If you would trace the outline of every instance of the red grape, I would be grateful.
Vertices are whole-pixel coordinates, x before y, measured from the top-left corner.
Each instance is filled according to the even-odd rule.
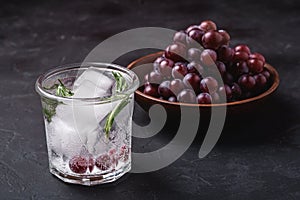
[[[204,33],[205,32],[199,29],[194,29],[188,32],[189,39],[190,38],[193,40],[188,39],[189,45],[194,44],[196,45],[196,42],[200,44],[202,44],[202,37]]]
[[[266,77],[262,74],[256,74],[258,75],[254,75],[254,78],[256,82],[256,89],[260,90],[265,88],[267,81]]]
[[[196,98],[195,94],[192,90],[188,89],[185,89],[183,90],[178,94],[177,99],[179,102],[188,103],[196,103]]]
[[[204,65],[209,66],[214,65],[216,61],[217,57],[217,55],[215,51],[210,49],[206,49],[202,51],[200,58],[201,61]]]
[[[207,32],[207,31],[211,31],[212,29],[212,31],[217,30],[217,26],[216,25],[213,21],[208,20],[201,22],[201,24],[199,25],[200,29],[201,29]]]
[[[160,84],[162,82],[163,78],[163,77],[160,73],[155,71],[151,71],[148,75],[147,80],[147,82],[158,84]]]
[[[234,52],[233,57],[233,61],[236,62],[244,61],[248,60],[249,56],[250,55],[246,52],[242,51],[236,51],[238,52]]]
[[[265,62],[265,60],[264,56],[259,53],[252,53],[254,54],[250,54],[249,57],[251,59],[256,59],[261,60],[264,64]]]
[[[269,71],[266,69],[264,69],[262,73],[266,78],[268,82],[268,80],[269,80],[271,76]]]
[[[218,87],[218,83],[215,78],[211,77],[207,77],[203,79],[202,79],[200,83],[200,88],[202,92],[211,93],[213,93],[217,91]]]
[[[174,43],[180,43],[186,45],[187,41],[187,37],[186,33],[182,32],[184,31],[180,31],[176,33],[175,34],[173,38]]]
[[[185,32],[188,34],[190,31],[195,30],[200,30],[199,26],[197,25],[192,25],[188,27]]]
[[[178,63],[180,64],[175,64],[175,65],[172,70],[172,76],[175,80],[177,77],[178,79],[182,79],[188,72],[187,68],[184,64]]]
[[[217,55],[218,53],[218,60],[225,62],[231,61],[234,53],[233,48],[232,50],[229,46],[225,45],[222,45],[218,50]]]
[[[174,95],[172,91],[170,89],[170,81],[165,81],[163,82],[159,85],[158,90],[159,95],[163,97],[164,99],[168,99],[169,97]]]
[[[234,48],[235,52],[244,52],[248,54],[248,56],[251,52],[248,46],[246,45],[239,45]]]
[[[166,59],[167,58],[161,57],[159,57],[154,61],[153,66],[155,71],[158,71],[159,66],[160,62]]]
[[[217,61],[216,64],[217,67],[219,72],[220,72],[221,76],[222,75],[226,72],[226,67],[224,63],[220,61]]]
[[[201,77],[200,79],[199,75],[193,73],[189,73],[184,77],[183,82],[184,83],[186,87],[191,88],[195,91],[195,92],[197,95],[200,91],[200,85]]]
[[[225,72],[222,76],[224,83],[231,85],[233,83],[234,79],[232,75],[228,72]]]
[[[220,95],[223,96],[224,94],[226,95],[226,99],[229,100],[231,100],[232,96],[232,91],[229,85],[225,84],[223,85],[225,86],[221,86],[218,90]]]
[[[227,31],[223,30],[218,30],[218,31],[222,36],[223,37],[222,42],[223,45],[228,45],[230,40],[230,36]]]
[[[200,93],[196,98],[198,103],[201,104],[211,104],[212,100],[212,98],[210,94],[206,93]]]
[[[264,65],[263,61],[262,61],[258,59],[249,59],[247,62],[249,68],[251,72],[255,73],[259,73],[263,71],[263,67]]]
[[[188,60],[193,61],[200,61],[201,50],[197,48],[190,48],[187,53]]]
[[[243,75],[239,78],[238,82],[241,87],[245,90],[249,91],[253,89],[255,86],[256,82],[254,78],[252,76],[248,75]]]
[[[177,43],[175,44],[170,45],[166,48],[165,53],[165,57],[170,59],[174,61],[175,62],[184,60],[185,57],[186,59],[186,49],[185,45],[184,45],[180,43]]]
[[[210,49],[217,50],[222,44],[223,38],[221,34],[216,31],[209,31],[205,33],[202,38],[202,43],[205,48]]]
[[[233,69],[233,74],[237,77],[238,77],[244,74],[248,74],[249,73],[249,69],[246,62],[244,61],[236,63]]]
[[[164,59],[166,60],[161,61],[159,65],[158,66],[158,71],[165,77],[171,77],[171,74],[174,63],[173,61],[169,59]]]
[[[240,87],[237,83],[233,83],[232,88],[231,86],[232,94],[233,98],[235,99],[239,99],[241,97],[242,93],[242,91]]]
[[[188,73],[195,73],[199,75],[203,74],[204,70],[201,64],[200,64],[196,62],[193,61],[191,62],[187,65]]]
[[[112,165],[112,161],[110,156],[106,154],[102,154],[104,155],[99,156],[96,160],[95,164],[99,169],[104,171],[109,169]]]
[[[147,95],[155,97],[159,97],[158,90],[158,85],[150,84],[146,86],[145,87],[143,93]]]
[[[74,156],[69,162],[69,166],[72,172],[73,171],[75,173],[82,174],[86,172],[89,165],[89,161],[84,157],[80,156]]]
[[[173,79],[175,80],[170,81],[169,89],[176,95],[178,95],[185,87],[185,86],[182,80],[178,79]]]

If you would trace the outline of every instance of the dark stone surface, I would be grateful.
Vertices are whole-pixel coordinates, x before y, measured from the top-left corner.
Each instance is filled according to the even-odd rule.
[[[148,1],[141,0],[125,1],[118,0],[110,1],[34,1],[1,1],[0,12],[0,181],[1,199],[273,199],[300,199],[300,103],[299,77],[300,73],[300,44],[299,40],[300,28],[299,2],[295,0],[279,1]],[[205,19],[212,19],[231,33],[233,44],[247,43],[256,51],[263,53],[269,62],[277,68],[281,77],[281,84],[276,94],[270,101],[270,110],[259,112],[255,115],[244,116],[242,122],[229,125],[224,131],[221,139],[212,152],[203,160],[198,159],[197,154],[201,142],[196,141],[180,159],[166,168],[155,172],[142,174],[129,174],[115,184],[92,187],[86,187],[66,184],[53,177],[48,171],[48,164],[45,137],[39,98],[34,89],[34,83],[38,75],[50,68],[61,64],[81,61],[93,47],[108,37],[121,31],[142,26],[154,26],[181,29],[190,24],[197,23]],[[136,149],[141,151],[165,143],[164,138],[159,137],[147,143],[134,143]],[[131,58],[125,58],[118,61],[124,66],[134,58],[134,54]]]

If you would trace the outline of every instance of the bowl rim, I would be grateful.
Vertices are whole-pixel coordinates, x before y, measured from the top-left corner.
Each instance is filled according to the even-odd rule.
[[[198,107],[214,107],[231,106],[235,106],[245,104],[251,102],[257,101],[266,97],[275,92],[279,85],[280,81],[279,74],[275,68],[269,64],[265,63],[264,67],[267,68],[273,77],[273,82],[269,89],[262,93],[254,97],[242,100],[231,102],[215,104],[198,104],[192,103],[172,102],[156,98],[145,94],[138,90],[135,91],[135,94],[151,100],[158,103],[163,104],[167,104],[175,106],[179,106]],[[149,54],[145,56],[143,56],[133,61],[129,64],[128,63],[127,68],[131,70],[135,67],[136,67],[138,63],[146,63],[142,61],[148,60],[152,58],[156,58],[162,55],[164,51],[160,51],[158,52]]]

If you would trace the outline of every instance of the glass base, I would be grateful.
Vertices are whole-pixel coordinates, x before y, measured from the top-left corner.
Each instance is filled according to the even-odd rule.
[[[61,180],[67,183],[78,184],[87,186],[91,186],[101,184],[114,182],[115,181],[131,170],[131,163],[129,162],[128,164],[121,168],[117,170],[112,171],[104,174],[98,175],[79,175],[77,176],[66,174],[63,173],[54,168],[50,168],[50,172]]]

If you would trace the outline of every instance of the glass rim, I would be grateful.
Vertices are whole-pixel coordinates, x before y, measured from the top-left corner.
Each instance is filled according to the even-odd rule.
[[[42,97],[44,97],[55,100],[65,102],[63,103],[73,102],[71,103],[78,102],[82,102],[95,104],[95,103],[99,104],[106,103],[119,100],[124,98],[128,95],[129,95],[133,94],[138,87],[139,85],[139,80],[137,75],[131,70],[116,64],[99,62],[83,62],[81,63],[75,63],[60,65],[45,72],[38,77],[35,84],[35,89],[38,94]],[[85,98],[78,97],[74,98],[70,97],[63,97],[52,94],[45,89],[42,84],[49,76],[59,72],[61,71],[74,69],[78,68],[79,69],[82,67],[87,67],[90,66],[102,68],[108,68],[113,70],[117,70],[121,72],[125,73],[131,78],[131,82],[125,90],[120,93],[117,93],[108,98],[99,97]]]

